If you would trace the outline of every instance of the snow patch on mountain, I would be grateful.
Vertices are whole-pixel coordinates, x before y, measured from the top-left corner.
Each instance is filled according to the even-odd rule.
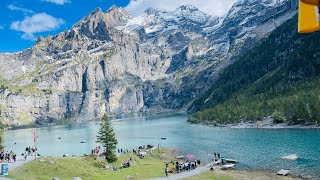
[[[219,18],[211,16],[205,13],[200,11],[195,7],[191,5],[185,5],[179,7],[173,11],[162,11],[156,10],[152,8],[148,8],[142,15],[132,18],[131,18],[125,26],[118,26],[117,29],[122,30],[127,33],[132,32],[135,28],[140,27],[144,27],[147,34],[158,33],[163,33],[167,31],[174,30],[183,29],[182,25],[183,26],[188,23],[195,25],[199,25],[205,29],[204,32],[208,32],[208,28],[215,25],[219,22]]]

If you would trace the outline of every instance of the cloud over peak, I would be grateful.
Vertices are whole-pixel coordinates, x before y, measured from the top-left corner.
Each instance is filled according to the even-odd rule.
[[[63,5],[67,3],[70,3],[72,1],[68,0],[44,0],[42,1],[54,3],[59,5]]]
[[[131,0],[130,3],[124,8],[128,11],[134,16],[136,16],[142,14],[145,9],[149,7],[150,7],[161,10],[173,10],[175,9],[179,6],[188,4],[196,6],[200,10],[208,14],[216,16],[224,16],[228,11],[231,7],[237,0]]]
[[[64,25],[64,20],[62,19],[56,18],[52,16],[45,13],[38,13],[40,14],[35,14],[30,17],[31,16],[26,16],[24,20],[20,21],[16,21],[12,23],[11,24],[10,28],[14,30],[23,32],[24,33],[22,36],[23,39],[34,40],[36,39],[34,35],[34,33],[46,32],[49,31],[58,29],[63,23]]]

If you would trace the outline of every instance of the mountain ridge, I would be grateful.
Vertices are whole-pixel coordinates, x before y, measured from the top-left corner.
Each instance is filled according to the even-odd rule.
[[[208,15],[191,6],[182,6],[171,12],[156,12],[150,9],[138,17],[133,17],[123,9],[115,7],[110,8],[105,14],[99,7],[83,18],[69,30],[45,38],[39,37],[37,42],[32,47],[18,53],[0,54],[0,82],[2,86],[0,94],[0,114],[6,124],[20,125],[32,123],[47,124],[53,123],[59,119],[66,119],[80,122],[98,118],[106,112],[111,115],[120,116],[128,114],[141,114],[185,110],[192,100],[211,85],[214,81],[215,74],[240,53],[251,47],[265,35],[255,36],[258,27],[268,24],[270,20],[266,19],[257,21],[246,5],[242,3],[243,13],[236,15],[239,19],[229,18],[222,19]],[[268,6],[256,0],[256,7],[268,7],[263,13],[268,13],[280,9],[278,16],[286,20],[295,12],[295,7],[290,7],[291,1],[287,0],[279,7]],[[244,16],[253,16],[248,21],[249,29],[242,29],[241,22]],[[261,34],[270,32],[273,28],[268,28]],[[239,41],[232,40],[241,36]],[[187,18],[182,15],[188,12]],[[144,24],[140,22],[148,22]],[[224,32],[221,28],[225,28]]]

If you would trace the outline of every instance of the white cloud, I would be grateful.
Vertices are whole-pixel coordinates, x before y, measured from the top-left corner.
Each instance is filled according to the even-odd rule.
[[[12,10],[12,11],[16,10],[14,11],[21,11],[25,13],[35,13],[33,11],[25,8],[18,7],[12,4],[11,3],[8,7],[8,9]]]
[[[156,9],[165,10],[173,10],[177,8],[178,6],[190,4],[200,8],[198,9],[208,14],[218,16],[222,16],[226,14],[227,12],[231,7],[237,0],[131,0],[130,3],[124,8],[128,11],[134,16],[140,15],[146,8],[151,7]]]
[[[12,22],[10,27],[11,29],[23,32],[22,38],[30,40],[35,40],[35,38],[34,33],[38,33],[43,32],[54,30],[60,28],[61,25],[65,23],[63,19],[59,19],[45,13],[38,13],[40,14],[35,14],[30,17],[29,16],[25,17],[25,19],[21,21],[18,21]]]
[[[59,5],[63,5],[67,3],[70,3],[70,0],[42,0],[44,1],[54,3]]]

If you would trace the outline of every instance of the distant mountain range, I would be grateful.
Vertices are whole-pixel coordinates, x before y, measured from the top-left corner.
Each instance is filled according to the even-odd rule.
[[[276,3],[272,0],[240,0],[233,5],[226,17],[220,18],[211,16],[190,5],[179,6],[175,11],[166,12],[148,8],[141,16],[133,17],[122,8],[112,7],[105,13],[98,7],[78,22],[69,30],[53,36],[39,37],[37,42],[30,48],[20,52],[0,54],[0,114],[3,122],[12,125],[24,125],[32,123],[45,124],[50,124],[62,119],[78,121],[86,121],[101,117],[105,112],[113,116],[121,116],[133,114],[160,113],[185,110],[190,107],[195,98],[210,88],[215,82],[221,70],[238,59],[240,55],[249,50],[276,28],[296,14],[298,0],[283,0]]]

